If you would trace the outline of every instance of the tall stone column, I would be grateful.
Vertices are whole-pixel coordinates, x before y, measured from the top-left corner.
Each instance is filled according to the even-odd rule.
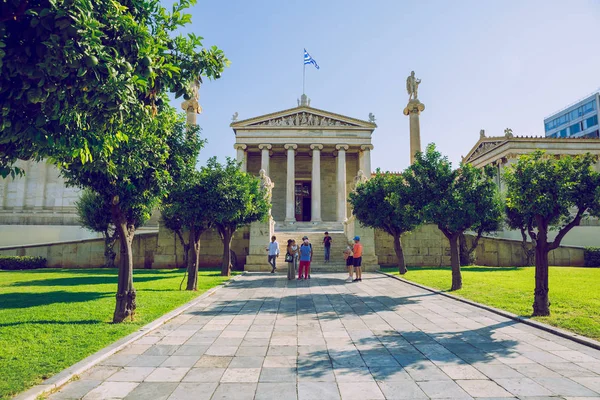
[[[244,172],[247,172],[247,152],[246,154],[247,145],[237,143],[233,145],[236,150],[237,154],[236,153],[237,163],[241,163],[240,170]]]
[[[338,222],[345,222],[347,219],[347,203],[346,176],[346,151],[350,147],[347,145],[336,145],[336,150],[338,150],[337,171],[337,218]]]
[[[319,144],[313,144],[309,147],[313,150],[312,165],[312,183],[311,187],[312,191],[311,198],[311,222],[322,222],[321,211],[321,166],[320,162],[321,154],[321,150],[323,149],[323,145]]]
[[[419,115],[426,108],[417,98],[409,100],[407,107],[403,111],[404,115],[409,116],[410,134],[410,163],[413,164],[417,152],[421,151],[420,136],[420,126]]]
[[[285,144],[284,147],[287,151],[287,169],[286,192],[286,213],[285,222],[292,223],[296,221],[295,216],[295,150],[299,147],[295,144]]]
[[[374,146],[372,145],[363,145],[361,146],[362,154],[362,163],[360,166],[360,170],[361,168],[364,173],[368,180],[369,179],[371,178],[371,174],[372,172],[370,151],[373,150]]]
[[[258,146],[261,151],[261,169],[265,170],[266,175],[270,177],[269,164],[270,150],[272,149],[272,145],[270,144],[259,144],[259,146]]]

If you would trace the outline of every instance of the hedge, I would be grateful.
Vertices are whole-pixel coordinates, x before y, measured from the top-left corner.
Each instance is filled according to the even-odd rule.
[[[45,268],[47,260],[43,257],[31,256],[0,256],[0,270],[25,270],[32,269]]]
[[[600,248],[596,247],[587,247],[584,251],[584,265],[587,267],[600,267]]]

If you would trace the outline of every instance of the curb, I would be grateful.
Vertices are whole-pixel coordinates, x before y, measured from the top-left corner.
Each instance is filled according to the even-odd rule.
[[[41,383],[14,397],[13,400],[36,400],[52,391],[61,387],[70,381],[76,376],[79,375],[98,364],[148,333],[158,328],[168,321],[178,316],[206,298],[213,295],[216,291],[242,278],[246,273],[244,270],[240,275],[233,277],[223,284],[212,288],[196,298],[149,323],[138,330],[119,340],[111,344],[51,377]]]
[[[377,270],[378,273],[411,285],[434,293],[454,300],[480,308],[502,316],[542,330],[597,350],[600,350],[600,342],[588,338],[553,326],[522,317],[512,313],[463,298],[449,294],[445,292],[403,279],[398,276]]]

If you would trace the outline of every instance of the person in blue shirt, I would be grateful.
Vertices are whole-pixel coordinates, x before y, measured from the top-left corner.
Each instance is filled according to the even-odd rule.
[[[310,265],[312,258],[312,246],[309,241],[307,236],[304,236],[302,245],[301,245],[299,250],[300,256],[299,273],[298,280],[305,279],[310,279]]]

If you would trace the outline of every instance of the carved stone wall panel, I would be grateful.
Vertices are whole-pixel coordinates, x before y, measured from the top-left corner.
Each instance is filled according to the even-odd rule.
[[[307,126],[320,127],[359,126],[355,124],[351,124],[344,121],[307,112],[298,112],[298,113],[277,117],[264,121],[249,125],[250,126],[288,127],[302,127]]]

